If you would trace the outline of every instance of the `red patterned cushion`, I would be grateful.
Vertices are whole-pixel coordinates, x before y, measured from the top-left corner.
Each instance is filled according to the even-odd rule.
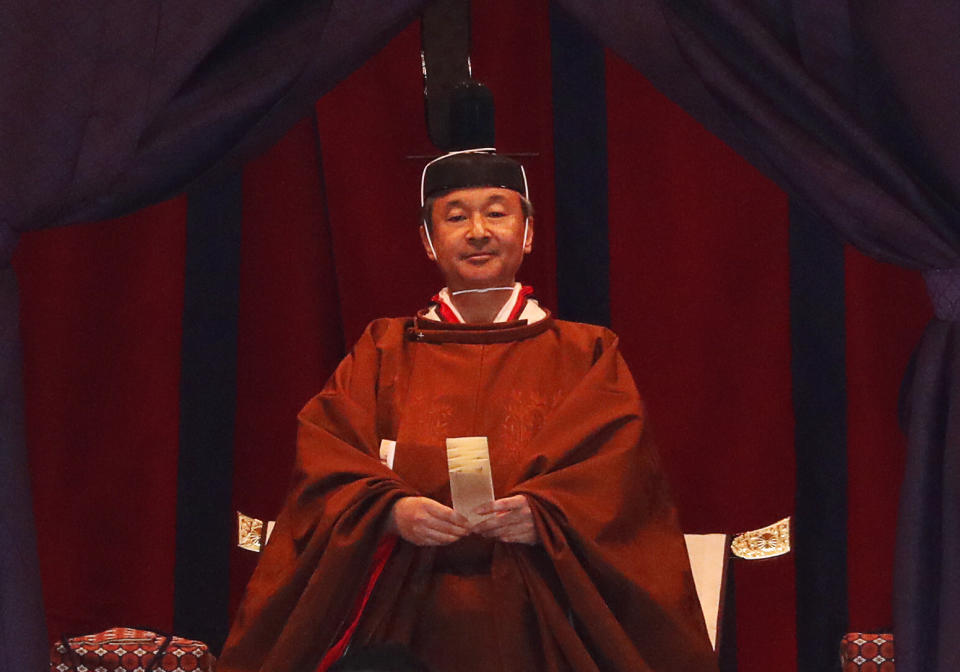
[[[894,635],[887,633],[881,634],[852,632],[845,635],[841,641],[841,660],[843,672],[894,672]]]
[[[56,643],[51,651],[50,672],[78,672],[82,670],[94,670],[106,672],[131,672],[139,670],[156,670],[166,672],[210,672],[213,667],[214,658],[203,642],[176,637],[165,647],[159,661],[155,661],[158,652],[164,643],[167,637],[151,631],[128,628],[112,628],[101,633],[69,638],[65,644],[63,640]]]

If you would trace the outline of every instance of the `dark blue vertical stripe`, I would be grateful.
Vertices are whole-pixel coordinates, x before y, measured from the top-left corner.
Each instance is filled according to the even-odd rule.
[[[797,614],[798,672],[825,672],[839,669],[838,643],[847,626],[846,526],[847,518],[847,413],[845,346],[845,287],[843,247],[831,229],[801,205],[791,201],[790,224],[790,292],[793,393],[797,486],[794,518]]]
[[[204,640],[218,653],[226,637],[228,625],[229,566],[234,520],[231,508],[234,424],[236,407],[236,366],[238,295],[241,234],[241,176],[239,172],[189,194],[183,322],[174,607],[174,630],[180,635]]]
[[[317,224],[325,230],[324,235],[327,239],[327,245],[329,249],[328,267],[335,270],[331,273],[332,292],[331,290],[332,304],[339,328],[338,334],[339,340],[337,351],[341,357],[346,355],[346,335],[343,329],[343,312],[340,288],[340,280],[339,275],[336,271],[337,265],[335,248],[332,242],[331,221],[327,185],[325,174],[323,145],[317,117],[314,113],[312,128],[316,152],[318,185],[321,193],[323,220]]]
[[[610,319],[609,296],[608,198],[605,56],[603,47],[557,4],[552,3],[550,13],[555,171],[558,311],[561,318],[609,326]]]

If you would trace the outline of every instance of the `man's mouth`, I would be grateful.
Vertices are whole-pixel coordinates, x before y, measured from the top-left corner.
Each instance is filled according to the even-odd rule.
[[[471,262],[481,262],[486,261],[493,257],[495,253],[488,251],[482,252],[477,252],[466,255],[463,257],[466,261]]]

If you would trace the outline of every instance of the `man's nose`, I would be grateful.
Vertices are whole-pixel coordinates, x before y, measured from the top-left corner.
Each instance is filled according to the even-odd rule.
[[[486,222],[482,213],[476,212],[471,216],[470,223],[468,230],[468,237],[472,239],[487,238],[489,234],[486,227]]]

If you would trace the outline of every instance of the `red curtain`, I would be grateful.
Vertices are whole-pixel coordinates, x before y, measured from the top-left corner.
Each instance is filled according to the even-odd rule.
[[[875,261],[848,247],[846,257],[847,300],[846,305],[848,400],[848,581],[850,624],[865,631],[890,630],[892,623],[891,611],[894,547],[898,505],[907,440],[896,424],[899,387],[912,351],[933,314],[922,278],[918,273]]]
[[[14,262],[22,288],[21,317],[24,352],[26,424],[46,612],[50,637],[128,623],[171,628],[179,406],[180,339],[183,296],[186,200],[180,197],[118,220],[23,234]]]
[[[293,466],[296,416],[303,404],[321,388],[343,354],[342,324],[339,313],[338,280],[334,271],[329,224],[326,217],[314,120],[308,118],[298,124],[266,154],[248,165],[243,175],[243,218],[238,325],[237,397],[233,485],[234,509],[264,519],[276,518]],[[258,557],[253,553],[235,548],[231,557],[231,614],[237,605]]]
[[[610,54],[607,67],[610,186],[611,312],[613,329],[622,336],[625,354],[650,409],[651,422],[672,481],[684,528],[691,532],[740,532],[769,524],[792,513],[794,496],[793,431],[791,401],[788,262],[788,207],[786,194],[658,92],[634,68]],[[795,666],[793,560],[788,556],[764,562],[743,562],[736,565],[737,628],[741,670],[762,669],[761,661],[777,660],[778,670]]]
[[[792,513],[794,483],[789,373],[788,200],[780,190],[658,93],[634,68],[608,54],[607,84],[612,320],[649,410],[686,527],[691,531],[741,532]],[[170,627],[175,513],[180,317],[183,289],[184,199],[176,199],[116,221],[24,235],[16,261],[21,280],[28,432],[45,596],[51,635],[124,623]],[[377,316],[409,314],[438,288],[440,280],[423,254],[416,232],[419,170],[431,149],[423,122],[418,26],[413,25],[318,103],[315,118],[305,120],[245,170],[234,494],[237,509],[271,519],[287,484],[298,408],[317,390],[366,323]],[[929,310],[918,276],[853,254],[848,255],[847,319],[850,416],[849,562],[851,624],[869,629],[889,625],[893,533],[903,445],[894,415],[897,385]],[[474,4],[473,71],[496,95],[498,146],[505,152],[523,152],[537,211],[535,251],[521,273],[549,308],[556,305],[548,2]],[[737,586],[740,670],[795,669],[793,566],[790,557],[738,565]],[[258,556],[235,548],[231,573],[234,605]]]

